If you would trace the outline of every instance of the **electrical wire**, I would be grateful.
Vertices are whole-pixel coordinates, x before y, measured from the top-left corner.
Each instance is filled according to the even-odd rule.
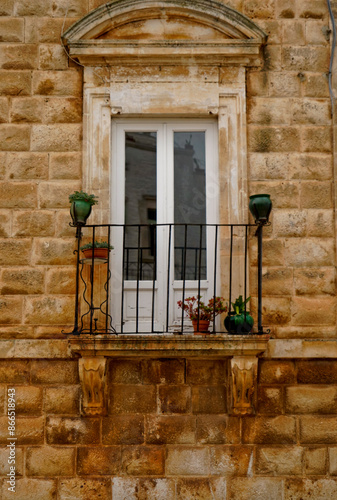
[[[328,75],[329,89],[331,104],[331,116],[333,116],[334,108],[334,96],[332,88],[332,70],[334,57],[334,53],[336,44],[336,28],[335,21],[331,6],[330,0],[327,0],[327,3],[329,11],[332,28],[333,37],[332,44],[330,62],[329,71]]]

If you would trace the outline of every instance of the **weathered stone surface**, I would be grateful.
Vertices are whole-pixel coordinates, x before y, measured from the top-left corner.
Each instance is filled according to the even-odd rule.
[[[170,475],[181,476],[188,476],[192,475],[199,476],[206,476],[209,474],[210,464],[210,458],[209,449],[205,447],[180,446],[178,447],[171,447],[167,449],[166,469],[166,473]]]
[[[51,124],[56,123],[80,123],[82,120],[82,100],[78,98],[70,98],[50,97],[44,99],[44,121]],[[63,171],[65,166],[63,164]]]
[[[295,17],[295,4],[291,1],[293,0],[276,0],[275,5],[275,10],[277,17],[288,19],[291,19]]]
[[[62,31],[67,29],[72,25],[74,21],[73,19],[56,18],[41,17],[35,16],[25,17],[25,39],[26,43],[59,43]]]
[[[248,123],[267,125],[290,125],[292,114],[292,109],[287,105],[289,104],[287,99],[278,98],[268,99],[261,97],[257,97],[257,98],[249,100],[247,115]]]
[[[165,451],[163,447],[153,446],[133,446],[131,447],[125,447],[122,452],[122,465],[124,473],[133,476],[151,475],[155,476],[164,474],[165,466]]]
[[[54,181],[50,182],[44,182],[40,183],[39,188],[39,200],[41,208],[54,208],[66,208],[70,209],[69,198],[69,194],[73,192],[74,190],[79,189],[79,182],[69,181]]]
[[[258,404],[258,412],[262,414],[281,414],[283,409],[283,392],[281,388],[275,387],[258,387],[258,399],[257,397]]]
[[[283,25],[282,39],[284,44],[293,45],[305,45],[305,22],[301,20],[298,21],[286,22]]]
[[[122,384],[142,384],[142,360],[136,360],[114,359],[109,361],[109,383]]]
[[[2,295],[23,294],[41,294],[44,290],[44,272],[41,270],[29,268],[12,269],[8,268],[9,269],[3,269],[1,273],[1,280],[2,284],[1,291]]]
[[[109,411],[114,414],[117,413],[155,413],[157,408],[156,393],[155,386],[125,385],[116,385],[111,387],[110,392],[110,404]],[[138,404],[135,404],[136,400]]]
[[[39,500],[55,500],[56,496],[56,481],[48,479],[41,479],[21,478],[16,480],[15,495],[15,500],[26,500],[30,499]],[[2,488],[2,498],[5,500],[10,500],[13,496],[13,492],[8,490],[8,484],[3,483]]]
[[[6,172],[7,179],[23,180],[34,179],[47,179],[48,175],[48,155],[45,153],[33,153],[30,152],[26,153],[7,153]]]
[[[287,152],[298,151],[300,146],[300,139],[299,130],[295,127],[259,127],[250,125],[248,128],[248,150],[251,152]]]
[[[1,97],[0,100],[0,123],[8,123],[9,121],[9,101],[7,98],[3,97]],[[1,22],[1,18],[0,20]]]
[[[261,5],[260,3],[253,0],[249,0],[244,3],[244,12],[248,17],[265,19],[266,18],[273,18],[275,11],[275,4],[274,0],[268,0]]]
[[[273,226],[274,232],[276,237],[301,237],[306,235],[307,221],[307,216],[306,212],[297,210],[279,210],[273,214]]]
[[[314,498],[316,500],[334,499],[337,494],[337,481],[333,479],[323,479],[313,480],[303,478],[305,479],[288,479],[285,481],[284,496],[284,500],[310,500]]]
[[[253,447],[249,447],[240,445],[242,446],[221,446],[211,447],[210,452],[210,466],[211,474],[219,474],[223,476],[246,476],[251,462],[253,458]]]
[[[280,479],[274,478],[256,478],[253,477],[249,478],[233,478],[229,484],[228,492],[230,500],[250,500],[254,498],[261,500],[281,500],[283,493],[283,483]]]
[[[110,480],[106,479],[92,479],[80,478],[76,477],[71,479],[63,479],[59,480],[58,489],[58,493],[60,497],[65,499],[69,498],[73,498],[77,500],[91,500],[96,497],[96,498],[107,499],[111,498],[111,484]]]
[[[41,387],[27,386],[22,386],[20,387],[16,387],[15,393],[16,395],[16,406],[15,410],[18,415],[34,415],[36,416],[41,415],[42,411],[43,395]]]
[[[303,416],[300,419],[300,442],[304,444],[337,444],[337,424],[336,417]]]
[[[33,69],[37,69],[38,65],[38,46],[31,44],[2,44],[0,47],[0,69],[16,70]]]
[[[332,140],[331,131],[330,127],[310,127],[304,128],[302,134],[303,138],[302,143],[302,150],[305,152],[314,152],[327,153],[331,152],[332,148]]]
[[[12,232],[13,236],[25,237],[34,236],[54,236],[55,231],[54,220],[54,213],[50,211],[18,211],[13,214],[13,227]]]
[[[283,325],[289,323],[291,319],[291,309],[290,298],[268,297],[264,297],[262,307],[263,320],[264,324],[269,325]],[[252,302],[252,306],[256,307],[255,298]]]
[[[147,479],[143,478],[115,477],[113,481],[112,489],[113,493],[113,498],[129,500],[137,500],[140,498],[145,498],[149,500],[175,500],[176,496],[175,489],[176,491],[175,481],[171,479],[155,478]]]
[[[33,384],[51,384],[55,385],[78,384],[79,381],[78,376],[78,360],[65,360],[67,361],[59,360],[32,360],[31,365],[31,379]]]
[[[302,183],[301,188],[301,205],[303,208],[316,209],[327,209],[332,208],[332,193],[331,186],[329,182],[312,182],[308,181]]]
[[[11,17],[5,17],[0,19],[0,42],[24,42],[24,19],[20,19]]]
[[[66,72],[62,71],[35,71],[33,74],[32,86],[33,84],[33,94],[37,95],[58,96],[80,97],[82,93],[82,81],[81,73],[78,71],[70,70]]]
[[[292,320],[294,325],[334,325],[336,320],[335,305],[335,298],[325,297],[320,298],[294,297],[292,304]]]
[[[324,240],[316,238],[301,239],[301,244],[299,247],[297,239],[287,239],[285,242],[285,258],[289,266],[300,267],[323,267],[333,265],[333,243],[332,239],[326,238]]]
[[[39,45],[39,69],[48,70],[66,70],[68,67],[68,60],[65,52],[62,46],[58,45],[47,44],[45,45]]]
[[[102,440],[103,444],[114,445],[129,445],[144,444],[144,417],[141,415],[114,415],[103,419],[102,428]]]
[[[173,386],[160,386],[159,389],[158,399],[161,413],[188,413],[191,408],[191,390],[189,386],[177,385],[178,386],[171,385]]]
[[[28,151],[30,146],[30,127],[27,125],[18,125],[4,124],[0,124],[0,150],[5,151]]]
[[[310,74],[305,78],[304,85],[304,90],[305,96],[310,97],[326,97],[329,95],[328,80],[324,74]]]
[[[9,210],[0,210],[0,237],[4,238],[5,237],[9,237],[11,233],[11,214],[7,211]]]
[[[20,324],[22,320],[22,314],[23,304],[22,297],[3,296],[0,300],[0,324]]]
[[[195,418],[191,416],[150,416],[146,418],[146,443],[159,445],[166,444],[195,444]]]
[[[22,417],[16,417],[16,424],[15,435],[19,444],[22,445],[34,445],[43,444],[44,440],[44,417]],[[3,429],[5,430],[1,432],[1,442],[7,444],[8,444],[8,429]],[[6,428],[8,427],[8,417],[1,417],[1,430],[3,426],[2,423],[2,418],[5,418],[7,422]],[[7,437],[5,436],[7,433]]]
[[[216,497],[214,497],[213,489],[211,488],[209,479],[203,478],[192,478],[194,479],[186,478],[182,478],[177,481],[177,500],[192,500],[196,499],[201,500],[212,500]]]
[[[14,465],[9,463],[9,451],[6,445],[4,448],[0,448],[0,473],[3,477],[10,473],[10,465]],[[24,472],[24,449],[16,446],[15,451],[15,472],[16,476],[22,476]]]
[[[332,167],[331,156],[327,154],[315,153],[307,154],[292,155],[289,168],[289,175],[291,179],[315,180],[318,181],[330,180],[332,177]]]
[[[316,269],[312,268],[304,269],[294,269],[294,286],[296,295],[334,295],[335,291],[335,282],[334,269],[332,268],[324,268]]]
[[[51,294],[64,294],[68,295],[71,294],[75,294],[75,282],[76,272],[75,268],[59,267],[48,269],[46,276],[46,293]]]
[[[81,149],[82,132],[81,125],[73,124],[68,124],[64,125],[33,125],[32,130],[31,145],[32,151],[77,151]]]
[[[236,417],[229,417],[226,415],[198,415],[196,422],[196,436],[198,444],[238,444],[240,441],[240,419]]]
[[[20,97],[12,99],[11,106],[11,110],[10,114],[12,123],[37,123],[42,121],[43,117],[43,101],[41,98],[27,97]]]
[[[194,360],[190,359],[192,360],[187,360],[186,375],[186,383],[193,385],[199,385],[224,384],[227,379],[227,365],[226,361],[220,360]]]
[[[258,447],[256,457],[256,470],[257,474],[270,475],[302,475],[302,467],[303,449],[300,447],[288,447],[283,448],[279,447]]]
[[[274,182],[250,182],[250,191],[253,195],[253,193],[267,192],[270,194],[273,204],[273,208],[283,209],[300,208],[299,190],[299,186],[297,182],[281,182],[283,183],[272,181]]]
[[[249,97],[254,96],[266,96],[268,93],[269,75],[267,71],[260,72],[256,72],[252,71],[247,74],[247,93]]]
[[[291,295],[293,290],[293,269],[275,268],[269,268],[271,267],[263,269],[263,295],[267,296],[280,295]],[[251,282],[253,290],[257,290],[257,273],[253,273]]]
[[[34,264],[39,265],[70,265],[75,263],[75,257],[73,253],[75,243],[74,239],[63,239],[40,238],[34,242],[33,248]],[[1,249],[1,243],[0,245],[0,251]]]
[[[44,404],[44,409],[47,414],[52,414],[75,415],[79,414],[80,388],[77,386],[72,386],[68,385],[63,387],[45,387]]]
[[[333,210],[309,210],[307,217],[307,232],[308,236],[319,237],[332,237],[334,233],[334,229]]]
[[[324,72],[325,68],[329,66],[329,51],[324,47],[315,47],[308,46],[304,47],[284,47],[282,50],[282,56],[284,68],[285,70],[294,71],[301,71]]]
[[[36,207],[37,203],[37,186],[32,182],[18,182],[14,183],[8,182],[0,182],[0,204],[1,208],[32,208]]]
[[[261,417],[249,418],[244,419],[243,424],[243,443],[248,444],[248,443],[265,444],[294,444],[296,441],[296,422],[295,418],[287,416],[267,417]]]
[[[299,2],[298,9],[298,13],[299,17],[304,18],[323,19],[327,19],[328,13],[325,5],[323,5],[317,0],[309,0],[305,2]]]
[[[30,374],[30,366],[28,361],[18,360],[0,360],[0,383],[4,383],[23,384],[29,382]]]
[[[298,362],[297,363],[297,379],[298,383],[303,384],[337,384],[337,362],[333,360],[303,360]]]
[[[185,375],[185,364],[184,360],[177,360],[164,359],[160,360],[146,360],[143,365],[143,379],[145,384],[183,384]]]
[[[30,95],[31,91],[31,71],[14,71],[0,70],[0,95],[10,95],[15,96],[19,95],[22,96],[26,95]]]
[[[296,371],[294,362],[292,361],[276,360],[278,361],[270,360],[261,360],[259,363],[259,382],[262,384],[290,384],[296,382]]]
[[[59,324],[70,325],[73,321],[73,305],[70,297],[50,297],[46,296],[44,297],[28,297],[25,304],[24,321],[27,324],[38,325],[47,324]]]
[[[79,179],[81,175],[81,165],[82,159],[81,154],[77,152],[75,153],[50,153],[50,160],[49,171],[50,179]]]
[[[94,447],[78,448],[77,457],[77,473],[80,475],[110,475],[119,474],[121,463],[121,448],[117,446],[110,447]]]
[[[222,413],[226,413],[227,409],[226,398],[226,388],[222,386],[196,386],[192,388],[192,413],[212,413],[217,414]]]
[[[42,4],[37,0],[23,0],[15,4],[15,14],[18,16],[37,16],[60,17],[62,18],[66,15],[71,18],[82,17],[87,13],[86,6],[79,0],[72,1],[70,9],[66,1],[62,0],[55,6],[52,1],[48,0]]]
[[[90,445],[99,444],[100,440],[100,423],[98,419],[90,418],[83,419],[79,418],[53,417],[47,417],[46,424],[46,439],[48,444],[57,444],[61,445],[76,444],[82,444]]]
[[[293,72],[269,72],[269,88],[271,97],[295,97],[300,95],[300,80],[297,73]]]
[[[308,475],[325,475],[327,468],[327,448],[313,448],[307,447],[309,448],[305,448],[304,455],[304,459],[305,473]],[[330,474],[333,474],[332,470],[331,465],[333,461],[330,453]],[[329,454],[333,449],[334,448],[329,448]]]
[[[59,448],[61,447],[54,447],[45,446],[41,447],[28,448],[26,456],[26,470],[28,476],[42,476],[46,477],[55,476],[68,476],[74,474],[75,458],[75,449],[67,447]]]

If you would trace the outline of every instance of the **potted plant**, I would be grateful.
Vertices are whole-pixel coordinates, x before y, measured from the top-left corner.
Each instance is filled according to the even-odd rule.
[[[227,311],[227,307],[224,303],[224,299],[221,297],[214,297],[209,300],[207,305],[201,300],[201,296],[193,296],[185,299],[184,302],[180,301],[177,302],[179,308],[183,309],[191,321],[194,329],[194,334],[207,334],[210,322],[218,315]]]
[[[254,322],[253,318],[247,310],[246,305],[251,297],[249,297],[244,301],[241,294],[232,304],[233,310],[225,317],[224,324],[227,331],[232,334],[245,334],[249,333],[252,329]]]
[[[81,190],[82,191],[76,191],[72,194],[69,195],[69,201],[71,204],[70,212],[74,225],[85,225],[86,221],[89,216],[91,212],[92,206],[98,203],[97,198],[95,195],[87,193]]]
[[[105,241],[100,242],[95,240],[94,244],[91,242],[84,245],[80,248],[81,250],[84,254],[86,259],[92,259],[92,256],[94,252],[94,258],[105,259],[109,258],[108,257],[108,252],[114,248],[114,247],[110,245]]]

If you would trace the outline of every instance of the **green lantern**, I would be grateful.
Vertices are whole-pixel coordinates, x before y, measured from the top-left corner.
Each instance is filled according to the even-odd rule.
[[[72,218],[74,226],[85,225],[88,217],[89,217],[92,209],[92,205],[94,205],[98,203],[95,195],[90,195],[82,191],[75,191],[75,193],[69,195],[69,202],[71,203],[70,214]]]

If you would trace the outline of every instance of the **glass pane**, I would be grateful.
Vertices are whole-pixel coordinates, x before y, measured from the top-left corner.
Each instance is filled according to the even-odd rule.
[[[182,226],[176,226],[174,231],[175,251],[175,279],[181,281],[184,277],[189,280],[206,279],[206,227],[202,224],[206,224],[206,201],[205,150],[205,132],[174,132],[174,224],[186,224]]]
[[[156,159],[157,141],[156,132],[126,132],[125,139],[125,224],[135,224],[135,227],[126,227],[126,232],[124,262],[124,273],[125,279],[130,280],[153,280],[155,276],[156,242],[155,226],[148,226],[156,222]]]

